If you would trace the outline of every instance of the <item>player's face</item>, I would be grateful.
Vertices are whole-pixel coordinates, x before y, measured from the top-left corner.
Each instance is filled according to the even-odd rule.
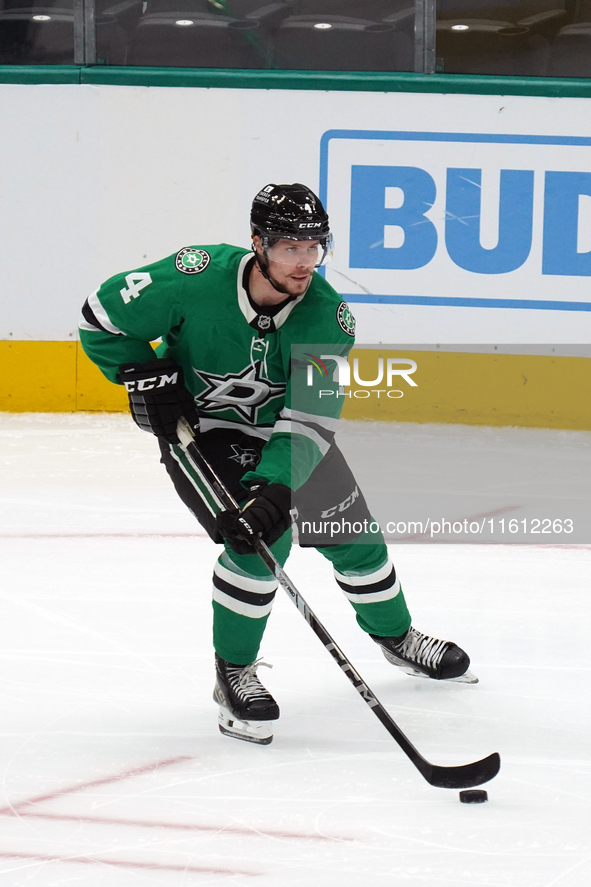
[[[322,248],[317,241],[303,240],[299,241],[284,239],[279,241],[266,251],[270,276],[291,294],[296,296],[305,293],[309,285],[312,275],[322,256]]]

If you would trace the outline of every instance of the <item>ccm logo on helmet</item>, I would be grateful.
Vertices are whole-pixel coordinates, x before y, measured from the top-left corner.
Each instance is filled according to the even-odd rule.
[[[143,391],[147,391],[176,384],[178,380],[178,371],[170,375],[164,374],[150,378],[137,381],[125,381],[124,386],[128,392]]]
[[[317,228],[321,227],[322,223],[320,222],[314,222],[312,223],[300,223],[299,227],[308,229],[311,228]]]

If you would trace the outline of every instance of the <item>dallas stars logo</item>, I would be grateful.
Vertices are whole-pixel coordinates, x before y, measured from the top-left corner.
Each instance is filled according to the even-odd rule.
[[[187,274],[195,274],[203,272],[209,264],[211,257],[207,251],[193,247],[186,247],[178,252],[175,259],[175,267],[181,272]]]
[[[286,388],[285,383],[275,383],[263,377],[261,363],[257,362],[254,366],[250,365],[239,373],[229,373],[223,376],[194,369],[195,373],[207,387],[197,398],[201,411],[207,413],[228,409],[232,409],[243,419],[252,424],[256,424],[259,410],[271,400],[284,395]]]
[[[250,465],[256,466],[260,460],[259,454],[253,448],[243,448],[233,443],[231,446],[234,455],[228,457],[229,459],[238,462],[243,467]]]

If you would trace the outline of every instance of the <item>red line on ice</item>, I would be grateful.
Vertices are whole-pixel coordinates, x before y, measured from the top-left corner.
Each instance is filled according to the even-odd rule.
[[[11,806],[0,809],[0,815],[18,815],[23,807],[55,799],[93,787],[105,785],[148,773],[157,771],[162,768],[176,764],[183,761],[192,760],[190,756],[179,756],[174,758],[163,760],[117,774],[70,786],[50,793],[25,800]]]
[[[191,756],[179,756],[132,769],[115,775],[104,777],[71,786],[19,802],[11,806],[0,809],[0,816],[48,819],[59,821],[75,821],[93,823],[189,831],[203,831],[278,838],[283,839],[309,839],[334,842],[339,841],[352,841],[354,838],[325,836],[317,833],[304,833],[270,830],[262,830],[254,828],[219,825],[204,825],[160,822],[141,820],[96,817],[85,815],[65,814],[27,810],[28,807],[83,791],[88,788],[106,785],[154,772],[164,767],[171,766],[184,761],[192,760]]]
[[[196,532],[172,533],[168,532],[147,531],[143,532],[108,532],[70,533],[66,532],[62,533],[28,533],[0,534],[0,539],[61,539],[108,538],[193,538],[197,537],[202,538],[209,538],[206,533]]]
[[[124,868],[160,871],[171,871],[231,875],[239,875],[254,876],[262,873],[229,868],[221,868],[213,866],[195,866],[189,865],[140,862],[121,860],[104,859],[96,857],[78,856],[65,856],[20,852],[14,852],[0,851],[0,858],[9,859],[19,859],[38,860],[42,862],[64,862],[103,865]]]
[[[233,834],[245,836],[256,836],[289,839],[317,840],[333,842],[348,841],[354,841],[354,838],[346,837],[336,837],[314,833],[302,833],[233,826],[164,822],[115,818],[97,817],[85,815],[33,812],[24,811],[17,811],[16,815],[23,818],[32,818],[90,823],[95,824],[118,825],[136,827],[156,828],[187,831],[198,831]]]
[[[580,544],[552,543],[519,543],[526,547],[551,548],[559,549],[582,550],[591,550],[591,545]]]

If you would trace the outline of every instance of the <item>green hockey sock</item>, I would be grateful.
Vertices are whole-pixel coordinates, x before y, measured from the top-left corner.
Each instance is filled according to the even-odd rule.
[[[411,625],[411,618],[403,593],[388,555],[385,543],[369,544],[355,542],[319,549],[333,564],[336,580],[356,612],[356,619],[361,628],[368,633],[384,637],[399,636],[405,633]]]
[[[239,555],[227,547],[214,566],[213,587],[213,637],[214,647],[218,656],[235,664],[244,665],[251,663],[257,658],[259,648],[272,606],[278,582],[257,554]],[[283,564],[289,553],[291,542],[291,532],[287,531],[271,548],[278,561]]]

